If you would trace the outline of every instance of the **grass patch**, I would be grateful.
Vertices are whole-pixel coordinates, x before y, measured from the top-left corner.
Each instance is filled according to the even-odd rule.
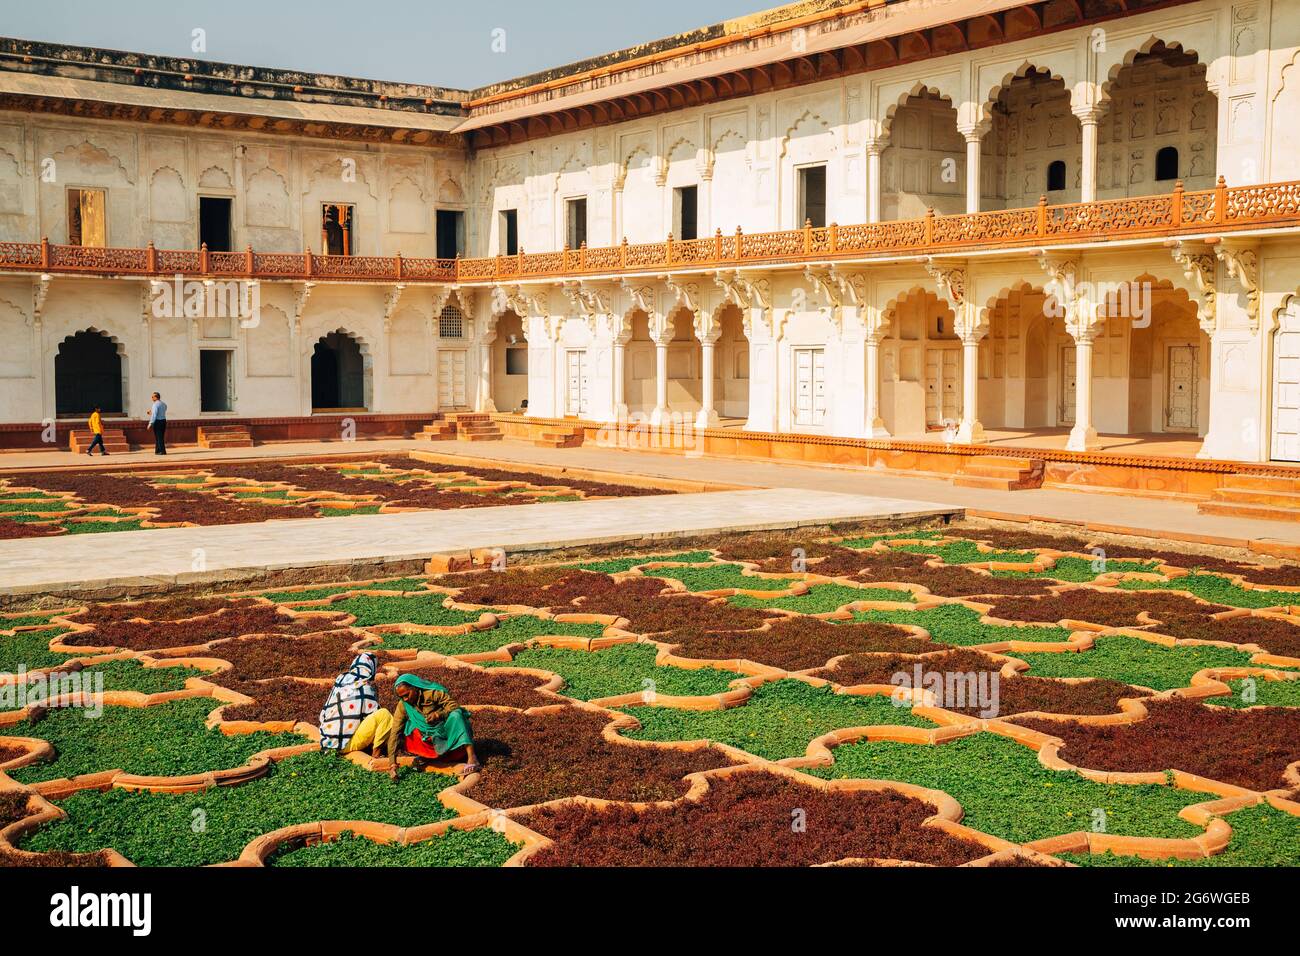
[[[880,741],[856,743],[834,749],[835,765],[805,771],[826,778],[856,778],[894,780],[944,791],[956,799],[965,810],[964,824],[1018,844],[1103,825],[1107,833],[1149,837],[1188,838],[1204,832],[1176,816],[1185,806],[1208,799],[1206,794],[1155,785],[1110,785],[1095,783],[1076,773],[1052,771],[1041,766],[1036,751],[991,733],[980,733],[932,746]]]
[[[794,611],[805,614],[813,614],[833,612],[848,604],[859,601],[878,601],[911,602],[915,600],[911,592],[884,588],[857,588],[833,583],[813,585],[806,594],[773,599],[757,598],[746,595],[734,595],[727,600],[734,606],[753,609],[776,608]]]
[[[487,826],[472,830],[451,829],[444,834],[412,845],[383,844],[346,832],[336,840],[305,846],[274,856],[269,862],[274,867],[500,867],[520,848]]]
[[[143,527],[143,519],[135,519],[126,521],[99,521],[65,522],[63,526],[69,534],[88,534],[144,530],[150,530]]]
[[[731,744],[757,756],[773,760],[804,755],[810,741],[834,729],[875,725],[900,725],[929,728],[936,725],[913,714],[910,708],[897,706],[886,696],[858,696],[834,694],[829,687],[815,687],[796,680],[781,680],[759,686],[745,705],[718,711],[689,711],[672,708],[642,706],[622,708],[643,724],[641,729],[624,733],[630,738],[642,740],[681,741],[704,739]]]
[[[1255,609],[1300,604],[1300,593],[1241,588],[1222,575],[1194,572],[1185,576],[1164,581],[1132,580],[1119,582],[1118,587],[1124,590],[1136,591],[1149,590],[1169,590],[1189,592],[1206,601],[1229,606]]]
[[[6,728],[6,735],[32,737],[49,741],[55,747],[55,759],[14,770],[10,775],[24,784],[119,768],[134,774],[174,776],[231,768],[244,764],[251,755],[265,749],[303,744],[304,738],[295,734],[273,734],[261,732],[247,735],[228,736],[204,725],[205,718],[218,703],[210,698],[192,698],[144,708],[104,707],[101,716],[91,719],[86,708],[51,710],[40,721],[23,721]]]
[[[560,674],[565,680],[564,695],[582,700],[590,700],[653,689],[658,694],[678,696],[703,696],[726,691],[730,682],[744,676],[740,673],[710,668],[690,669],[655,664],[657,649],[654,645],[630,643],[612,646],[598,651],[587,651],[542,647],[532,648],[519,653],[511,664],[495,665],[537,668]]]
[[[1014,655],[1030,664],[1029,675],[1043,677],[1084,677],[1107,678],[1160,691],[1189,686],[1192,676],[1201,669],[1213,667],[1235,667],[1248,665],[1252,655],[1232,648],[1205,645],[1168,647],[1132,637],[1118,635],[1097,638],[1093,648],[1087,651],[1058,653],[1026,652]]]
[[[59,803],[69,816],[35,832],[23,847],[35,851],[114,848],[141,866],[201,866],[235,859],[246,844],[259,835],[293,824],[332,819],[363,819],[406,827],[448,819],[456,815],[440,803],[438,793],[456,782],[455,776],[402,770],[395,787],[384,774],[368,771],[334,756],[313,751],[275,763],[266,776],[238,786],[220,787],[197,793],[158,794],[112,790],[106,792],[82,791]]]
[[[961,604],[948,604],[922,611],[900,610],[854,612],[855,620],[919,626],[927,630],[934,641],[964,647],[996,643],[1012,640],[1039,642],[1063,642],[1068,640],[1071,632],[1058,626],[1023,628],[982,623],[980,613]]]

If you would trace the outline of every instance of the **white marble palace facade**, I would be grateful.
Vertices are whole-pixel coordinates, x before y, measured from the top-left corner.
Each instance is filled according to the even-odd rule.
[[[1173,2],[902,0],[854,4],[805,3],[499,87],[466,92],[315,77],[5,41],[0,67],[0,425],[33,427],[101,405],[112,416],[140,417],[151,391],[163,391],[176,418],[307,418],[347,410],[392,415],[475,409],[610,422],[625,419],[861,438],[982,440],[987,430],[1069,430],[1069,449],[1089,450],[1100,433],[1199,438],[1203,458],[1300,462],[1300,99],[1300,7],[1275,0]],[[257,317],[214,304],[234,284]]]

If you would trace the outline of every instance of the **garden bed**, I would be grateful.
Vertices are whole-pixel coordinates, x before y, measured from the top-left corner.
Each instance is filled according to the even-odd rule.
[[[86,721],[82,706],[6,715],[0,753],[23,798],[0,798],[0,816],[35,812],[33,789],[53,799],[67,819],[46,818],[19,839],[41,865],[107,865],[109,848],[142,865],[196,865],[236,861],[280,866],[573,864],[704,865],[854,863],[1043,865],[1047,857],[1016,855],[1014,843],[1095,866],[1132,862],[1099,854],[1137,839],[1146,854],[1208,857],[1207,865],[1295,865],[1296,818],[1283,800],[1268,809],[1228,806],[1178,813],[1239,789],[1296,791],[1300,746],[1300,681],[1264,678],[1300,672],[1300,623],[1274,608],[1295,566],[1268,567],[1161,551],[1105,546],[1105,566],[1092,563],[1090,541],[955,527],[823,541],[794,534],[717,536],[640,553],[561,554],[570,563],[282,588],[261,594],[184,596],[7,615],[0,622],[0,672],[44,671],[104,680],[103,717]],[[332,682],[362,650],[378,658],[380,702],[392,708],[395,676],[409,670],[444,685],[469,713],[482,770],[466,779],[404,767],[393,785],[385,761],[322,754],[294,724],[315,725]],[[482,501],[519,492],[519,475],[386,460],[257,472],[261,485],[217,485],[196,493],[179,473],[168,490],[232,504],[240,494],[280,495],[296,476],[313,511],[332,494],[392,502],[448,492]],[[916,670],[964,678],[977,696],[888,692]],[[28,859],[0,843],[0,866]],[[565,481],[563,490],[596,495],[605,489]],[[793,811],[805,813],[806,830],[790,829]]]

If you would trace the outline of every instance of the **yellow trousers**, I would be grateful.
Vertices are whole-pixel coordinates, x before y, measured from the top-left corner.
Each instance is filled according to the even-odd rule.
[[[364,718],[349,742],[342,752],[347,753],[370,750],[375,745],[386,741],[393,727],[394,719],[391,712],[381,707]]]

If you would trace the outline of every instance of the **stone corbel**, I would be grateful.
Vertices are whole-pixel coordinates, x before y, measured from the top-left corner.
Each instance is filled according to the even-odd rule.
[[[720,270],[714,274],[714,281],[722,291],[724,300],[738,306],[742,311],[742,324],[746,339],[752,338],[753,322],[755,311],[768,330],[772,332],[772,287],[770,277],[747,275],[737,270]]]
[[[569,299],[575,309],[585,320],[593,336],[596,334],[599,317],[611,314],[609,296],[590,283],[577,280],[570,280],[560,284],[561,289]]]
[[[1171,254],[1176,263],[1183,269],[1185,277],[1194,284],[1198,292],[1197,317],[1200,328],[1208,335],[1213,335],[1217,326],[1216,277],[1216,255],[1201,245],[1196,246],[1181,240],[1175,240],[1171,245]]]
[[[660,277],[674,295],[677,307],[683,307],[695,314],[700,311],[701,294],[698,284],[683,277],[666,274]]]
[[[842,316],[843,294],[838,281],[827,271],[816,270],[810,266],[806,266],[804,272],[804,276],[812,287],[814,293],[824,298],[827,304],[828,316],[837,335],[842,331]]]
[[[398,283],[392,287],[385,297],[383,316],[383,330],[386,335],[390,332],[391,322],[393,316],[397,310],[402,297],[407,288],[406,284]]]
[[[143,327],[148,328],[154,311],[154,304],[157,300],[160,292],[165,289],[167,284],[161,280],[151,279],[144,282],[141,286],[140,318]],[[40,307],[43,307],[44,299],[42,295]],[[183,305],[181,309],[183,315]]]
[[[956,308],[964,305],[966,300],[967,274],[963,265],[948,265],[932,257],[927,257],[924,268],[936,285],[938,295]]]
[[[1252,333],[1257,332],[1259,327],[1259,308],[1260,302],[1258,250],[1256,246],[1250,246],[1226,243],[1219,241],[1213,246],[1216,257],[1225,265],[1228,276],[1238,281],[1246,296],[1246,312]]]
[[[1085,286],[1078,281],[1080,269],[1078,261],[1068,257],[1051,255],[1045,250],[1040,250],[1037,257],[1040,267],[1048,279],[1044,290],[1057,300],[1064,312],[1062,316],[1067,333],[1077,341],[1085,337],[1091,342],[1094,327],[1099,321],[1099,304],[1090,300]]]
[[[644,312],[648,316],[655,315],[655,294],[652,287],[645,285],[639,285],[627,278],[621,280],[620,287],[628,297],[630,302],[630,309]]]
[[[293,329],[296,336],[300,331],[304,313],[316,283],[312,282],[305,282],[297,284],[293,308]]]
[[[33,303],[33,324],[35,328],[41,329],[43,312],[53,277],[49,274],[42,274],[33,281],[32,289]]]

